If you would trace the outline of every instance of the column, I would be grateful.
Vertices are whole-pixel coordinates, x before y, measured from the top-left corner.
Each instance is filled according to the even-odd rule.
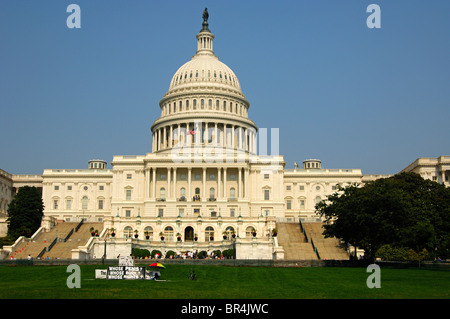
[[[217,146],[218,144],[218,136],[219,138],[218,130],[218,126],[217,122],[213,123],[215,124],[215,132],[214,141],[214,145]]]
[[[234,135],[235,129],[235,125],[232,125],[231,140],[231,145],[234,150],[235,147],[235,140]]]
[[[176,186],[177,176],[177,169],[176,167],[172,169],[174,170],[173,174],[173,195],[176,200],[177,197],[177,193],[176,189],[177,190]]]
[[[189,201],[192,199],[191,194],[191,172],[192,168],[190,166],[188,169],[188,196],[187,194]]]
[[[227,198],[227,192],[226,190],[227,186],[226,188],[227,176],[227,170],[228,169],[224,168],[224,175],[223,177],[224,181],[223,196],[226,200]]]
[[[152,198],[155,199],[156,197],[156,168],[153,168],[152,171],[153,176],[152,177],[153,181],[152,186]]]
[[[249,151],[249,143],[247,143],[247,138],[248,138],[249,141],[251,139],[249,138],[248,137],[249,135],[248,130],[249,129],[245,128],[244,133],[244,150]]]
[[[223,140],[222,143],[222,147],[226,147],[227,136],[226,131],[226,125],[224,122],[223,126],[222,139]]]
[[[238,149],[242,149],[242,127],[238,127],[238,141],[237,145],[238,143],[237,147]]]
[[[159,129],[155,131],[157,135],[157,141],[156,150],[157,152],[160,148],[160,131]]]
[[[206,198],[206,169],[207,168],[203,167],[203,192],[202,197],[204,201]]]
[[[242,198],[242,168],[238,168],[238,195],[237,193],[238,198]]]
[[[163,144],[163,149],[167,148],[166,147],[166,140],[167,136],[166,131],[166,126],[164,126],[163,131],[163,140],[162,138]]]
[[[244,173],[245,174],[244,177],[244,198],[248,198],[248,187],[249,173],[249,169],[247,168],[245,168]]]
[[[171,170],[170,166],[167,170],[167,199],[171,197],[171,190],[170,192],[171,184]]]
[[[204,144],[207,145],[209,140],[208,124],[208,122],[205,122],[205,131],[203,135],[204,137]],[[206,135],[206,140],[205,138]]]
[[[217,168],[218,177],[217,188],[218,188],[217,193],[217,197],[218,199],[221,198],[221,168],[219,168],[221,167]]]
[[[169,141],[169,147],[170,149],[173,145],[173,125],[170,125]]]
[[[196,134],[195,135],[195,144],[197,147],[200,143],[200,129],[198,124],[200,123],[196,122],[198,123],[194,122],[194,126]],[[197,125],[195,128],[196,123]],[[204,133],[202,132],[201,132],[202,134]]]
[[[146,168],[145,171],[146,172],[145,177],[146,185],[145,190],[145,194],[144,199],[148,198],[150,195],[150,168]]]
[[[155,150],[155,134],[153,131],[152,138],[152,152],[156,151]]]
[[[178,142],[177,143],[178,146],[181,146],[181,125],[179,122],[178,126],[177,139]]]

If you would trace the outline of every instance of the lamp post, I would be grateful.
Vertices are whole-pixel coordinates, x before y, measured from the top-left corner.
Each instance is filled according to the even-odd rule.
[[[102,265],[104,265],[106,258],[106,254],[107,238],[108,238],[110,234],[110,230],[108,228],[106,234],[105,232],[104,245],[104,253],[102,257]]]

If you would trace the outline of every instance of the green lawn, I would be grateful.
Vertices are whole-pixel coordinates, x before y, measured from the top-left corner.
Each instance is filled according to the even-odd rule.
[[[172,265],[166,265],[166,269],[161,271],[164,281],[136,280],[115,280],[95,279],[95,269],[106,269],[107,266],[81,265],[81,288],[67,288],[66,281],[69,274],[66,266],[0,266],[0,299],[7,299],[125,299],[261,299],[429,299],[448,299],[450,295],[450,270],[401,269],[381,268],[381,288],[367,288],[366,281],[369,275],[364,268],[294,268],[246,267]],[[188,279],[190,269],[195,269],[199,280],[193,281]]]

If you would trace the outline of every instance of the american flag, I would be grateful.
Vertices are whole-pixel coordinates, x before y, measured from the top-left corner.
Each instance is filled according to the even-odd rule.
[[[191,129],[193,130],[188,131],[187,135],[195,135],[196,133],[195,129]]]

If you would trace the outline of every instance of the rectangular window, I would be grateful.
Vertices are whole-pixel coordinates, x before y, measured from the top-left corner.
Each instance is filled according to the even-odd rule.
[[[184,216],[184,210],[185,209],[181,208],[179,210],[179,216],[182,217]]]
[[[67,190],[70,191],[72,190],[72,186],[70,184],[68,187],[67,185]]]
[[[131,200],[131,192],[133,191],[129,190],[126,190],[126,200]]]
[[[53,203],[53,209],[58,209],[58,200],[54,200]]]
[[[100,191],[103,191],[104,190],[104,186],[102,185],[100,185],[99,188]]]
[[[286,208],[289,210],[293,209],[292,208],[292,201],[291,200],[287,200],[286,204]]]
[[[336,190],[336,186],[334,184],[332,187],[333,192],[334,191]]]
[[[66,199],[66,209],[71,209],[72,204],[72,200],[68,199],[67,201]]]
[[[264,174],[264,180],[268,180],[269,178],[269,174]]]
[[[125,217],[131,217],[131,210],[126,210],[125,213]]]
[[[127,174],[126,177],[128,179],[132,179],[132,174]]]
[[[235,217],[235,209],[233,208],[231,209],[230,210],[230,217]]]
[[[286,190],[289,191],[291,190],[291,186],[286,186]]]
[[[305,200],[300,200],[300,208],[303,209],[305,208]]]
[[[57,190],[59,190],[59,186],[57,185],[55,185],[54,188],[55,192]]]
[[[101,210],[103,209],[103,205],[104,203],[103,199],[100,199],[98,202],[98,209]]]
[[[270,191],[266,189],[265,191],[264,189],[264,200],[269,200],[270,198]]]
[[[159,208],[158,211],[158,217],[163,217],[164,211],[164,209],[163,208]]]
[[[304,191],[304,186],[302,185],[300,185],[299,188],[300,191]]]

